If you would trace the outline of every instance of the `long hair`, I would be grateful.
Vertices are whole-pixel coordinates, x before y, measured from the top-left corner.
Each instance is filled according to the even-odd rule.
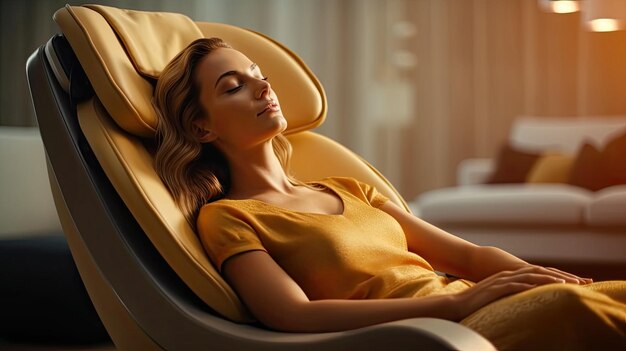
[[[230,188],[230,169],[226,158],[212,143],[201,143],[194,134],[193,123],[196,119],[207,117],[199,101],[200,88],[196,76],[197,67],[202,59],[218,48],[232,48],[220,38],[203,38],[193,42],[173,59],[164,69],[156,84],[154,95],[154,104],[157,111],[157,149],[155,157],[156,171],[172,195],[178,206],[191,226],[196,228],[196,218],[201,207],[205,204],[223,198]],[[289,174],[289,163],[292,149],[290,142],[280,133],[272,141],[274,151],[286,173]]]

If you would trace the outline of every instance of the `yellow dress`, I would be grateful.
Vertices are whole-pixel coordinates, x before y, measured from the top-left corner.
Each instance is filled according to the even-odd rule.
[[[206,205],[201,209],[198,219],[198,229],[201,241],[210,258],[219,270],[228,258],[247,251],[260,250],[267,252],[299,285],[311,300],[324,299],[360,299],[414,297],[460,292],[474,284],[465,280],[451,280],[435,273],[429,263],[419,256],[409,251],[403,231],[395,219],[377,208],[389,200],[372,187],[351,178],[333,177],[315,183],[334,193],[343,201],[343,213],[336,215],[317,214],[292,211],[257,200],[220,200]],[[594,305],[591,314],[599,332],[609,335],[604,339],[626,345],[626,282],[612,282],[583,287],[562,284],[533,289],[527,292],[499,300],[483,308],[465,319],[461,323],[483,334],[499,348],[521,348],[535,341],[542,347],[565,345],[561,337],[565,335],[573,340],[579,338],[580,334],[572,334],[575,326],[544,325],[548,315],[558,314],[555,318],[573,325],[587,325],[587,317],[571,314],[572,305],[566,310],[560,310],[564,304]],[[594,306],[601,300],[602,308]]]

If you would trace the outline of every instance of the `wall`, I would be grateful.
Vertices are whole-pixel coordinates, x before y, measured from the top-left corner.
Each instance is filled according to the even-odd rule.
[[[626,31],[599,33],[586,32],[580,24],[580,14],[554,14],[541,12],[535,0],[468,0],[464,1],[444,0],[410,1],[412,20],[417,26],[418,35],[414,42],[414,50],[417,54],[419,63],[411,73],[417,88],[415,95],[416,107],[414,119],[398,131],[403,136],[400,149],[405,150],[404,162],[399,163],[401,177],[396,181],[405,197],[410,199],[426,190],[455,184],[456,168],[461,160],[471,157],[493,157],[506,138],[512,121],[520,115],[555,116],[606,115],[626,115]]]
[[[316,74],[326,89],[329,104],[328,119],[317,131],[341,142],[361,155],[384,173],[408,200],[429,189],[454,185],[457,164],[466,157],[493,157],[507,135],[511,122],[519,115],[570,116],[604,114],[626,114],[626,31],[607,33],[585,33],[580,24],[580,14],[550,14],[541,12],[535,0],[327,0],[305,1],[279,0],[199,0],[195,1],[107,0],[98,3],[141,10],[181,12],[196,20],[230,23],[262,32],[279,40],[300,55]],[[24,74],[25,58],[57,31],[51,14],[66,3],[60,0],[2,0],[1,4],[0,71],[0,125],[35,125]]]

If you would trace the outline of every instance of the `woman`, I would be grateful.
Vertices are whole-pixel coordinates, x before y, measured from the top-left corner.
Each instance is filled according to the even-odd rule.
[[[156,157],[157,170],[190,222],[196,224],[202,242],[211,259],[254,315],[268,327],[283,331],[312,332],[344,330],[413,317],[434,317],[457,321],[481,333],[500,348],[585,348],[605,346],[626,346],[626,282],[597,283],[559,270],[530,264],[494,247],[477,246],[445,232],[405,212],[368,185],[349,178],[330,178],[311,183],[301,183],[288,175],[290,148],[282,133],[287,126],[278,98],[258,65],[217,38],[196,40],[167,66],[156,86],[155,103],[161,115],[158,127],[160,144]],[[451,279],[434,274],[434,269],[463,279]]]

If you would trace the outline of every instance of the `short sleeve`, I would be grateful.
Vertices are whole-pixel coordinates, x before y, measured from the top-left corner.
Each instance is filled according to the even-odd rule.
[[[358,185],[361,189],[370,205],[377,208],[381,206],[389,200],[386,196],[382,195],[375,187],[365,183],[357,181]]]
[[[212,204],[208,204],[203,207],[200,212],[197,221],[198,234],[206,252],[211,260],[221,273],[223,263],[229,258],[243,252],[259,250],[267,252],[251,224],[254,220],[246,212],[231,206]]]

